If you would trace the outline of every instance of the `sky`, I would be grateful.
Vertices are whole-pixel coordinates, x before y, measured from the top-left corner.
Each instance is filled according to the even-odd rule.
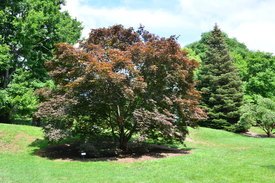
[[[199,40],[202,33],[209,31],[214,28],[215,22],[225,32],[231,37],[235,37],[239,41],[246,44],[250,50],[258,50],[268,52],[275,54],[275,0],[67,0],[66,6],[62,9],[69,12],[72,17],[78,19],[84,27],[83,33],[83,37],[87,37],[91,29],[111,26],[115,24],[121,24],[127,27],[137,28],[141,25],[145,26],[145,29],[162,37],[168,37],[172,35],[179,36],[178,42],[183,46]]]

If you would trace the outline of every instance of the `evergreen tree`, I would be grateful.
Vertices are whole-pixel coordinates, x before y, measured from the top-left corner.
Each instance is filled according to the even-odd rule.
[[[225,42],[224,37],[220,29],[215,25],[214,29],[211,33],[207,41],[206,48],[206,52],[202,60],[202,66],[201,70],[199,74],[199,78],[200,82],[198,86],[199,89],[202,93],[202,104],[205,108],[208,113],[208,119],[200,123],[202,124],[200,125],[214,128],[232,130],[234,124],[238,122],[240,116],[239,112],[239,108],[242,103],[243,94],[242,89],[242,83],[237,70],[234,65]]]
[[[247,58],[250,54],[254,53],[248,49],[246,45],[240,42],[235,38],[230,38],[228,34],[224,32],[222,32],[223,37],[225,42],[228,47],[229,53],[232,59],[234,64],[238,70],[240,74],[242,81],[246,81],[247,71]],[[205,57],[206,52],[207,48],[207,43],[211,34],[210,30],[209,32],[202,33],[200,40],[187,45],[187,49],[188,48],[192,49],[199,58],[201,61],[201,58]]]

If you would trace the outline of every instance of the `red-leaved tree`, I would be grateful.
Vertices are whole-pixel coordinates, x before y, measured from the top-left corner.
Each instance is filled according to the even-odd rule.
[[[58,100],[54,99],[48,99],[41,106],[38,113],[42,119],[46,120],[52,118],[48,108],[52,105],[63,109],[58,117],[70,116],[73,122],[69,123],[64,128],[68,129],[75,125],[80,116],[88,116],[87,124],[91,124],[88,128],[95,128],[97,132],[104,131],[110,131],[119,143],[119,147],[123,150],[127,150],[127,144],[133,135],[137,134],[142,137],[156,139],[160,137],[164,139],[176,139],[183,142],[187,133],[187,126],[195,126],[196,122],[205,116],[204,112],[198,107],[200,95],[196,90],[193,78],[194,69],[198,66],[197,62],[188,58],[186,52],[181,50],[180,46],[177,42],[175,37],[165,38],[161,38],[146,31],[141,27],[136,31],[132,28],[127,29],[120,25],[116,25],[109,28],[92,29],[88,39],[80,43],[80,48],[76,48],[68,44],[61,44],[57,45],[56,55],[55,59],[48,62],[47,67],[53,79],[57,85],[57,89],[51,93],[52,97],[60,95],[72,102],[67,102],[57,105]],[[90,134],[94,130],[88,130]]]

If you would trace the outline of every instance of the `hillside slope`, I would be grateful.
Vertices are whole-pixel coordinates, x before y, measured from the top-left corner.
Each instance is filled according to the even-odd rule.
[[[191,154],[154,160],[131,163],[120,163],[113,161],[106,161],[88,162],[61,160],[51,160],[34,155],[33,152],[37,149],[46,145],[42,137],[42,132],[40,128],[25,126],[0,124],[0,182],[6,183],[15,182],[52,182],[145,182],[250,182],[275,182],[275,139],[247,137],[223,131],[204,128],[192,129],[186,143],[188,148],[191,148]]]

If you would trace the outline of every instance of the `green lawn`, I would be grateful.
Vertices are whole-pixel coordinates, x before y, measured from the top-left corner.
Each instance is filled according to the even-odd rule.
[[[224,183],[232,182],[237,183],[250,183],[254,182],[261,183],[268,183],[275,182],[275,138],[257,138],[247,137],[223,131],[204,128],[192,129],[190,135],[191,140],[188,140],[187,145],[191,149],[191,154],[154,160],[132,163],[104,162],[91,162],[65,161],[51,160],[39,157],[32,154],[37,147],[31,145],[37,138],[42,139],[42,133],[40,128],[25,126],[0,124],[0,183],[7,183],[11,182],[22,183],[33,183],[75,182],[79,183],[84,182],[153,182],[185,182],[194,182],[203,183],[207,182]]]
[[[252,127],[248,130],[251,132],[256,133],[260,135],[266,135],[266,133],[264,132],[265,131],[258,127]]]

